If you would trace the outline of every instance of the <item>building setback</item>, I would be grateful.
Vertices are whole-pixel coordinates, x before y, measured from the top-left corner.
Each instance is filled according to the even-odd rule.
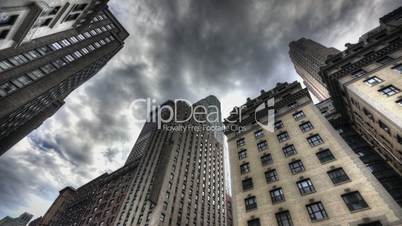
[[[107,0],[67,0],[47,1],[5,0],[0,3],[2,17],[0,21],[0,155],[4,154],[7,150],[53,115],[64,103],[64,99],[75,89],[94,75],[121,49],[128,34],[106,6]]]
[[[351,123],[356,131],[385,159],[402,175],[402,96],[400,92],[402,88],[402,6],[381,18],[379,26],[360,37],[359,42],[355,44],[346,44],[347,49],[327,59],[325,67],[320,71],[320,75],[325,83],[332,97],[335,107],[345,120]]]
[[[319,75],[320,67],[324,66],[326,60],[328,56],[338,54],[340,51],[334,48],[330,48],[326,47],[321,44],[309,39],[301,38],[300,40],[289,42],[289,55],[294,65],[296,71],[300,76],[308,89],[319,101],[322,101],[329,98],[330,96],[327,89],[325,84]]]
[[[232,196],[234,225],[322,225],[401,225],[402,210],[361,161],[314,105],[307,90],[302,88],[298,82],[291,83],[280,83],[273,89],[269,91],[262,91],[259,97],[248,100],[243,106],[234,109],[225,121],[227,128],[225,132],[228,141],[231,175]],[[263,130],[256,121],[263,122],[267,120],[267,113],[270,106],[266,101],[275,99],[275,116],[274,131]],[[254,117],[257,107],[265,103],[265,108],[258,111],[256,118]],[[239,108],[245,117],[239,118]]]

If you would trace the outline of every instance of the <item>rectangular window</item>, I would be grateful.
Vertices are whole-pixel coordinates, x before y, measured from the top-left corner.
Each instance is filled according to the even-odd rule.
[[[29,77],[25,75],[23,75],[19,77],[18,76],[17,80],[24,85],[26,85],[30,84],[33,80]]]
[[[313,135],[307,138],[308,142],[310,145],[311,146],[313,147],[321,144],[324,143],[324,142],[319,134],[314,134],[316,135]]]
[[[314,203],[307,205],[306,206],[308,212],[311,220],[313,221],[317,221],[327,219],[328,217],[328,216],[322,203],[321,202],[317,202],[315,203]]]
[[[80,41],[75,37],[73,36],[68,39],[73,43],[76,43]]]
[[[341,196],[347,206],[350,211],[354,211],[362,209],[368,208],[368,205],[361,195],[358,191],[354,191],[356,192],[352,192],[344,194]]]
[[[379,62],[377,63],[386,64],[392,62],[394,59],[388,56],[386,56],[376,61]]]
[[[6,70],[13,67],[9,62],[8,60],[2,60],[4,61],[0,61],[0,68],[4,70]]]
[[[268,147],[267,141],[264,140],[264,141],[259,142],[257,145],[257,147],[259,151],[263,151],[267,149]]]
[[[387,97],[392,96],[400,92],[400,90],[394,86],[393,85],[389,85],[385,87],[378,90],[380,92],[384,95],[389,96]]]
[[[374,121],[374,117],[373,117],[372,113],[365,108],[363,106],[363,113],[372,121]]]
[[[242,180],[242,186],[243,190],[248,190],[253,188],[253,183],[252,178],[249,178]]]
[[[335,158],[332,153],[329,149],[325,149],[325,150],[320,151],[316,153],[317,158],[318,158],[321,163],[324,163],[334,160]]]
[[[256,209],[257,207],[256,197],[254,196],[250,197],[245,199],[245,206],[247,211],[250,210]]]
[[[383,82],[384,81],[376,76],[373,76],[363,81],[365,83],[368,85],[373,86],[375,85]]]
[[[42,66],[41,69],[43,71],[47,74],[51,73],[55,71],[56,71],[56,69],[53,65],[49,64]]]
[[[290,213],[289,211],[281,211],[283,212],[279,212],[275,214],[278,225],[279,226],[293,226],[293,224]]]
[[[328,175],[332,181],[335,185],[338,184],[351,180],[349,178],[342,168],[338,168],[327,172]]]
[[[265,176],[267,183],[271,183],[279,180],[278,174],[276,170],[274,169],[270,170],[265,172]]]
[[[51,51],[48,47],[44,46],[40,47],[36,49],[39,53],[43,54],[41,55],[43,56],[51,52]]]
[[[287,131],[283,132],[277,135],[278,140],[280,143],[288,140],[289,138],[289,136],[287,132],[285,132]]]
[[[9,29],[3,29],[5,30],[1,30],[0,33],[0,40],[5,39],[6,39],[10,31]]]
[[[305,179],[297,182],[297,186],[301,195],[305,195],[307,194],[314,193],[316,191],[310,179]]]
[[[380,127],[381,128],[386,132],[389,134],[390,134],[390,129],[385,123],[380,120],[379,119],[378,123]]]
[[[29,60],[33,60],[40,57],[41,56],[40,53],[35,50],[31,50],[24,54]]]
[[[260,221],[258,218],[256,219],[254,219],[247,221],[247,226],[261,226]]]
[[[367,72],[365,70],[361,69],[358,70],[351,73],[352,77],[356,78],[359,77],[360,77],[366,74]]]
[[[34,80],[38,79],[46,75],[40,70],[38,69],[27,73],[28,76]]]
[[[282,121],[281,120],[276,122],[275,123],[274,125],[275,129],[280,129],[284,127],[284,125]]]
[[[237,147],[241,147],[241,146],[245,145],[245,140],[246,139],[242,138],[236,141]]]
[[[285,198],[282,188],[278,188],[274,189],[270,191],[270,195],[272,203],[276,203],[281,202],[285,200]]]
[[[396,137],[399,144],[402,144],[402,139],[401,135],[397,134],[397,136]]]
[[[11,93],[16,90],[17,90],[17,87],[13,84],[11,82],[7,82],[0,85],[0,96],[5,96],[10,93]]]
[[[240,168],[241,174],[245,174],[249,172],[250,172],[250,168],[249,163],[245,163],[241,165]]]
[[[64,66],[66,65],[66,61],[65,63],[62,59],[58,59],[54,61],[53,64],[57,69],[59,69]]]
[[[244,150],[239,151],[238,154],[239,160],[245,159],[247,156],[247,150],[244,149]]]
[[[0,27],[2,27],[14,25],[14,24],[18,17],[18,15],[2,15],[0,18]]]
[[[255,138],[260,138],[264,136],[264,133],[262,129],[261,129],[255,132]]]
[[[271,154],[263,154],[265,155],[261,156],[261,162],[263,166],[267,165],[272,163],[272,158]]]
[[[300,111],[293,113],[293,116],[295,120],[298,120],[305,117],[304,112],[303,111]]]
[[[295,145],[290,145],[283,147],[282,150],[286,158],[287,157],[288,157],[296,154],[297,152],[294,146]]]
[[[300,128],[302,132],[307,132],[313,129],[314,127],[310,121],[307,121],[307,122],[300,124],[299,127]]]
[[[69,54],[65,56],[64,59],[68,62],[73,62],[75,60],[73,56],[72,58],[72,55]]]
[[[303,164],[301,160],[297,160],[295,161],[294,161],[290,163],[289,162],[289,167],[292,173],[295,174],[302,172],[305,169]]]
[[[51,45],[48,46],[54,51],[64,48],[58,43],[58,42],[54,42],[56,43],[52,43]]]

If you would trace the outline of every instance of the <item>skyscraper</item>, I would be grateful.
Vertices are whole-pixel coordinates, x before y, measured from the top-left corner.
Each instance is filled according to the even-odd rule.
[[[303,38],[298,40],[290,42],[289,47],[289,54],[297,73],[300,75],[309,91],[320,101],[327,99],[330,97],[325,84],[322,80],[318,73],[321,67],[325,65],[325,61],[328,56],[337,54],[340,51],[334,48],[329,48],[309,39]]]
[[[64,99],[75,89],[94,75],[123,47],[124,41],[128,34],[106,6],[107,0],[101,0],[27,1],[1,0],[0,33],[0,155],[6,151],[57,111],[64,103]]]
[[[231,173],[233,213],[234,225],[258,226],[263,225],[396,225],[402,224],[402,210],[351,149],[321,114],[312,101],[307,89],[302,89],[299,82],[280,83],[270,91],[261,91],[261,95],[253,99],[249,99],[241,108],[236,107],[225,121],[228,141]],[[269,102],[273,97],[275,101],[274,107],[275,113],[274,131],[265,130],[259,122],[265,122],[268,117],[267,112],[270,106]],[[264,104],[265,109],[258,108]]]
[[[31,219],[32,219],[33,215],[26,212],[20,215],[20,216],[16,218],[6,217],[0,220],[0,226],[26,226]]]
[[[385,159],[402,175],[402,98],[401,94],[402,84],[401,74],[402,70],[402,7],[380,18],[380,25],[374,29],[361,36],[357,44],[346,44],[346,50],[327,59],[326,64],[319,73],[326,84],[334,102],[335,107],[345,121],[350,122],[358,133]]]
[[[159,108],[150,113],[150,117],[156,120],[146,122],[124,166],[115,173],[103,175],[76,190],[68,187],[60,192],[59,196],[42,219],[43,226],[85,225],[226,225],[226,207],[222,136],[222,128],[215,128],[211,126],[222,127],[220,108],[220,104],[217,98],[213,96],[209,96],[191,105],[185,102],[178,102],[168,101]],[[160,118],[167,118],[171,116],[178,119],[173,121],[158,123]],[[207,113],[194,116],[194,112],[201,112],[197,106],[203,106]],[[168,111],[167,106],[174,110]]]

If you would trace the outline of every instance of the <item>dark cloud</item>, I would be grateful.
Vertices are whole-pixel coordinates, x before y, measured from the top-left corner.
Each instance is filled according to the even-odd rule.
[[[270,89],[276,82],[291,81],[298,79],[288,57],[288,43],[303,36],[309,37],[327,45],[336,45],[347,42],[355,42],[360,34],[377,25],[379,17],[397,7],[401,1],[358,0],[354,1],[344,0],[328,1],[308,0],[278,1],[254,0],[247,1],[231,0],[173,0],[169,1],[151,0],[133,0],[124,2],[115,0],[110,2],[112,10],[131,34],[122,50],[93,78],[68,97],[65,104],[59,112],[12,150],[0,158],[0,218],[7,214],[18,215],[22,209],[42,215],[57,195],[57,191],[68,185],[78,186],[106,171],[114,169],[122,165],[142,125],[133,123],[134,117],[146,113],[144,108],[130,109],[130,105],[134,99],[148,97],[155,98],[160,103],[171,98],[184,98],[195,101],[212,93],[222,99],[222,108],[227,109],[243,102],[247,96],[256,96],[260,89]],[[33,208],[31,196],[43,198],[47,203],[40,208]],[[240,95],[242,99],[233,97]]]

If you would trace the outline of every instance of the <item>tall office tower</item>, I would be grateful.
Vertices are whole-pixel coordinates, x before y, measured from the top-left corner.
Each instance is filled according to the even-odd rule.
[[[322,115],[312,102],[307,89],[303,89],[298,82],[291,83],[280,83],[273,89],[267,92],[263,90],[259,97],[249,100],[240,108],[235,108],[225,122],[228,128],[225,132],[228,140],[232,188],[232,199],[234,210],[234,225],[247,225],[251,226],[268,225],[358,225],[362,226],[373,225],[402,225],[402,210],[387,192],[364,165],[357,156]],[[274,131],[268,131],[259,125],[267,120],[271,108],[275,109],[275,121],[269,122],[274,124]],[[265,103],[266,107],[260,110],[260,106]],[[271,107],[272,97],[276,103]]]
[[[314,41],[304,38],[289,43],[289,54],[292,61],[294,65],[296,72],[300,75],[309,91],[320,101],[322,101],[330,97],[326,87],[318,73],[321,67],[325,65],[325,61],[328,56],[337,54],[340,51],[332,47],[328,48]]]
[[[20,215],[20,216],[16,218],[6,217],[1,220],[0,221],[0,226],[26,226],[31,219],[32,219],[33,215],[26,212]]]
[[[337,111],[342,114],[342,118],[352,123],[357,132],[402,175],[402,96],[400,92],[402,88],[402,81],[401,77],[402,69],[402,7],[380,18],[379,26],[360,37],[359,42],[355,44],[346,44],[347,49],[339,54],[329,57],[324,68],[320,72],[321,77],[326,84],[334,102]]]
[[[64,103],[64,98],[99,71],[123,46],[124,41],[128,34],[108,9],[106,5],[106,0],[10,0],[1,0],[0,5],[0,155],[1,155],[57,111]]]
[[[166,110],[165,106],[173,106],[174,102],[168,101],[159,109],[151,114],[151,119],[155,115],[162,115],[162,118],[167,118],[173,114],[180,120],[184,120],[192,114],[191,107],[197,112],[201,112],[197,106],[204,106],[210,116],[218,121],[204,122],[195,122],[194,118],[186,122],[168,122],[158,126],[156,122],[147,122],[133,150],[137,153],[129,156],[142,156],[133,181],[128,189],[129,193],[124,201],[124,205],[120,211],[118,220],[115,225],[225,225],[225,195],[223,149],[218,133],[207,128],[217,124],[222,125],[220,117],[220,105],[216,97],[209,96],[191,106],[183,102],[177,102],[177,107],[173,113]],[[198,121],[205,120],[205,114],[197,115]],[[148,137],[145,149],[141,148],[144,144],[143,137]]]

